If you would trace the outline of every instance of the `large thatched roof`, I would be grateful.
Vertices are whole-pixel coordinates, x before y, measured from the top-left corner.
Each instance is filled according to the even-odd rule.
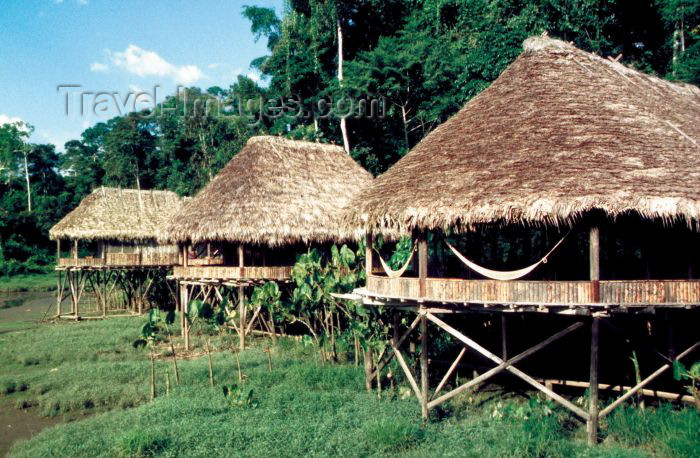
[[[349,157],[341,147],[308,142],[289,140],[277,137],[262,136],[251,138],[246,145],[194,199],[186,203],[167,228],[164,240],[183,242],[224,241],[275,245],[298,242],[322,242],[351,238],[357,234],[356,227],[342,232],[339,227],[339,216],[350,200],[362,189],[371,183],[371,175]]]
[[[181,199],[173,192],[165,191],[126,190],[100,187],[84,198],[80,205],[69,213],[49,230],[50,239],[81,239],[88,240],[105,239],[127,241],[155,240],[159,232],[181,206]]]
[[[634,210],[645,217],[684,221],[697,227],[700,216],[700,90],[694,86],[672,83],[632,70],[619,63],[582,51],[567,43],[542,36],[525,40],[524,51],[490,87],[473,99],[454,116],[427,136],[409,153],[357,197],[351,206],[354,210],[346,219],[351,225],[361,224],[374,231],[447,228],[466,230],[478,223],[529,223],[568,224],[585,212],[598,208],[611,216]]]

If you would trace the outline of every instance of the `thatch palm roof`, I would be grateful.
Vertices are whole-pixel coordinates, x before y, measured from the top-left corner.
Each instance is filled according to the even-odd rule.
[[[349,157],[341,147],[316,143],[289,140],[278,137],[261,136],[251,138],[246,145],[194,199],[186,203],[167,228],[164,235],[165,240],[181,242],[223,241],[275,245],[299,242],[322,242],[348,239],[356,236],[357,228],[339,229],[340,215],[352,198],[372,181],[371,175]]]
[[[49,230],[50,239],[67,239],[136,241],[155,240],[159,232],[181,206],[181,200],[176,193],[168,191],[160,191],[123,189],[100,187],[83,199],[79,206],[66,215],[63,219]]]
[[[632,70],[619,63],[582,51],[567,43],[542,36],[525,40],[524,51],[490,87],[473,99],[455,115],[423,139],[416,147],[357,197],[351,207],[354,211],[344,219],[352,225],[362,224],[365,228],[376,232],[433,228],[468,230],[478,223],[526,223],[569,224],[584,213],[598,208],[611,216],[633,211],[647,218],[660,218],[666,221],[682,220],[697,228],[700,217],[700,90],[693,86],[673,83]]]

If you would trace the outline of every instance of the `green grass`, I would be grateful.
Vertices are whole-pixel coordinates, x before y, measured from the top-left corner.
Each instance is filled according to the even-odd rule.
[[[290,340],[282,340],[272,350],[273,371],[269,373],[265,342],[258,340],[239,357],[246,377],[243,391],[252,390],[254,403],[236,403],[225,397],[221,386],[237,384],[236,362],[230,348],[231,338],[212,338],[216,388],[209,387],[206,355],[180,362],[181,384],[176,387],[170,358],[156,360],[157,399],[149,402],[150,364],[147,351],[134,349],[131,344],[138,334],[142,319],[114,318],[102,321],[45,325],[37,329],[0,335],[0,390],[18,406],[37,405],[44,415],[64,415],[75,420],[52,427],[28,440],[15,444],[10,456],[22,457],[45,456],[329,456],[509,456],[696,456],[700,447],[700,414],[693,409],[675,411],[670,408],[620,411],[604,426],[607,436],[601,446],[590,450],[585,444],[585,428],[547,402],[487,391],[459,397],[424,426],[414,399],[399,399],[398,393],[385,389],[382,401],[364,391],[363,371],[350,365],[322,365],[312,350]],[[165,370],[170,370],[171,395],[165,396]],[[194,341],[201,352],[202,338]]]
[[[50,273],[32,274],[9,276],[0,276],[0,292],[52,291],[56,289],[56,274],[52,272]]]

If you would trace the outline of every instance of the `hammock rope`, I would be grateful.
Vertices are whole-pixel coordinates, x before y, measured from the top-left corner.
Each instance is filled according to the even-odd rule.
[[[404,265],[397,270],[392,270],[384,260],[378,250],[374,250],[377,254],[381,265],[383,269],[389,278],[398,278],[402,276],[409,266],[415,253],[417,249],[415,242],[414,243],[410,255]]]
[[[481,266],[468,259],[446,240],[444,241],[450,249],[460,261],[464,263],[469,268],[485,277],[496,280],[506,281],[519,279],[527,275],[535,269],[541,264],[546,264],[549,256],[556,250],[567,237],[570,232],[569,232],[558,242],[537,262],[527,267],[521,269],[509,271],[502,271],[492,270]]]

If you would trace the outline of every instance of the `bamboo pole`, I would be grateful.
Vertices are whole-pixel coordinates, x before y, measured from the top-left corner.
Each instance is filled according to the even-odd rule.
[[[592,283],[593,302],[600,302],[600,238],[599,229],[596,225],[590,228],[589,237],[589,263],[590,279]]]
[[[502,358],[504,361],[507,360],[507,330],[506,315],[503,313],[501,313],[501,342]]]
[[[170,381],[169,372],[166,368],[165,373],[165,377],[166,393],[166,397],[169,397],[170,395]]]
[[[246,326],[246,319],[245,296],[245,290],[242,285],[239,289],[239,317],[240,321],[239,330],[239,346],[240,350],[245,350]],[[244,277],[244,247],[242,243],[238,247],[238,259],[241,272],[241,277]]]
[[[366,279],[369,279],[372,273],[373,259],[372,247],[373,245],[373,236],[371,232],[368,232],[366,236],[365,259],[365,263]]]
[[[57,257],[56,264],[59,265],[60,265],[61,252],[61,242],[60,238],[57,238]]]
[[[178,369],[176,353],[174,346],[172,342],[170,342],[171,352],[172,350],[173,356],[173,362],[176,385],[177,384],[179,385],[180,380],[179,373],[179,369]]]
[[[210,339],[206,339],[206,345],[205,347],[208,359],[209,378],[211,387],[214,387],[214,380],[213,367],[210,349]]]
[[[426,281],[428,274],[428,256],[427,235],[425,231],[421,231],[418,236],[419,281],[419,295],[421,298],[426,296]]]
[[[591,334],[590,363],[589,398],[589,416],[587,420],[587,425],[588,445],[592,446],[597,444],[598,436],[599,411],[598,402],[598,373],[599,359],[598,355],[599,345],[599,318],[594,317],[592,321]]]
[[[693,396],[651,389],[639,389],[638,393],[648,397],[656,397],[656,398],[693,404],[695,403],[695,399]],[[577,381],[558,379],[541,379],[540,382],[549,386],[558,385],[566,387],[582,388],[586,389],[590,387],[590,383],[586,381]],[[598,383],[599,390],[618,392],[626,392],[632,390],[632,386],[605,384]],[[603,416],[600,413],[599,418]]]
[[[151,349],[150,356],[150,399],[152,402],[155,398],[155,369],[154,358],[152,350]]]

